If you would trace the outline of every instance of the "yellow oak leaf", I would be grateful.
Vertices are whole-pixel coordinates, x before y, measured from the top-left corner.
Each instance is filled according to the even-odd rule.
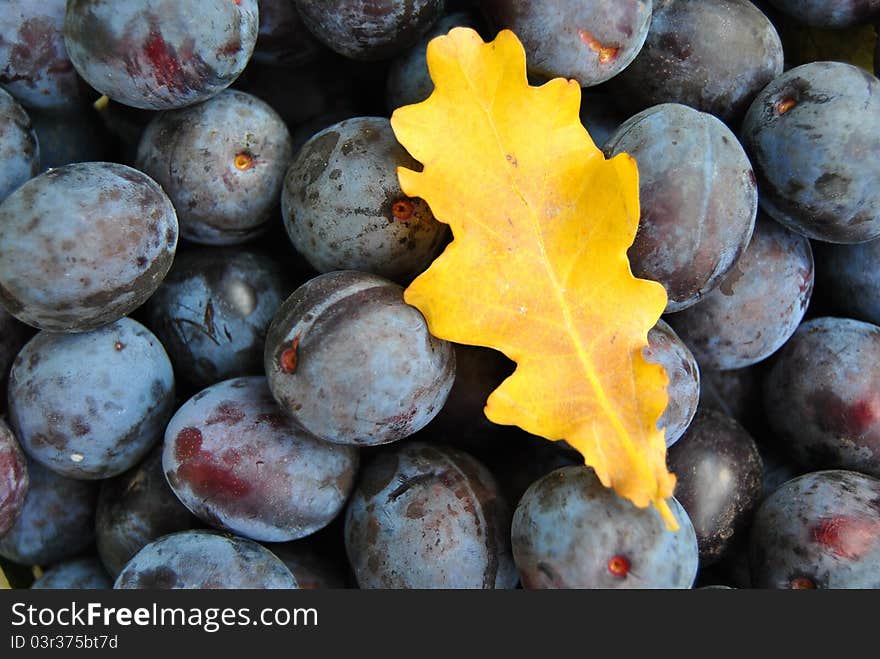
[[[438,219],[450,225],[454,241],[405,291],[405,301],[421,310],[433,335],[455,342],[498,349],[517,364],[516,371],[490,395],[484,412],[495,424],[514,425],[551,440],[565,440],[581,453],[603,483],[641,508],[653,503],[671,530],[678,527],[665,499],[672,496],[676,478],[666,470],[664,435],[656,424],[667,404],[667,376],[664,367],[647,362],[642,355],[649,329],[655,325],[668,301],[663,285],[633,277],[626,252],[634,239],[639,220],[638,175],[635,161],[625,153],[607,161],[579,121],[580,88],[577,82],[557,78],[537,88],[527,83],[525,51],[513,32],[504,30],[488,44],[472,29],[457,28],[429,42],[427,58],[435,89],[425,102],[396,109],[391,120],[397,139],[424,168],[421,172],[401,168],[397,172],[405,194],[425,199]]]

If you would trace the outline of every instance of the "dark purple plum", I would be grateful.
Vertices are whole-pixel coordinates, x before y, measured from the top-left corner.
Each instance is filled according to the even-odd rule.
[[[28,109],[70,110],[85,100],[85,87],[80,80],[67,54],[63,34],[66,0],[6,0],[0,13],[0,85]]]
[[[751,530],[749,553],[753,588],[778,589],[880,589],[880,480],[863,474],[844,470],[824,470],[803,475],[786,482],[765,500],[756,512]]]
[[[515,365],[501,352],[487,348],[453,343],[455,362],[455,378],[447,399],[438,413],[425,428],[424,432],[444,443],[448,443],[467,451],[485,443],[496,445],[495,437],[506,427],[490,422],[484,412],[488,397],[513,372]]]
[[[789,70],[775,79],[760,92],[750,107],[741,127],[742,140],[754,166],[761,194],[761,208],[769,215],[793,231],[814,239],[836,243],[860,243],[880,237],[880,161],[875,156],[880,150],[880,80],[856,66],[841,62],[812,62]]]
[[[71,559],[57,563],[48,568],[42,575],[33,582],[30,589],[96,589],[103,590],[112,588],[112,580],[97,557],[90,556],[79,558]]]
[[[68,0],[64,29],[65,45],[76,71],[95,89],[118,102],[144,109],[163,110],[181,107],[209,99],[229,86],[241,74],[252,55],[258,35],[258,0],[153,0],[147,3],[125,0]]]
[[[448,447],[420,442],[406,442],[398,448],[380,453],[364,470],[346,510],[345,544],[348,557],[360,588],[392,588],[495,589],[514,588],[517,579],[509,544],[510,510],[489,470],[467,453]]]
[[[577,80],[584,88],[609,80],[629,66],[644,44],[651,22],[653,0],[557,0],[553,2],[536,2],[525,0],[485,0],[481,5],[494,31],[504,28],[511,29],[522,42],[526,52],[529,72],[547,78],[563,77]]]
[[[421,312],[404,302],[402,287],[378,276],[352,271],[339,271],[317,276],[301,286],[283,303],[268,330],[264,358],[265,370],[272,393],[283,409],[307,430],[324,440],[343,444],[376,445],[402,440],[424,427],[441,410],[455,378],[455,354],[450,343],[431,336]]]
[[[757,93],[783,71],[783,47],[779,36],[770,20],[748,0],[654,0],[654,9],[647,40],[634,61],[615,81],[633,111],[662,103],[681,103],[714,115],[729,123],[738,122]]]
[[[880,327],[851,319],[820,317],[803,323],[779,354],[764,380],[764,405],[769,424],[786,451],[802,466],[812,469],[848,469],[880,477]]]
[[[777,351],[794,333],[803,318],[812,295],[814,279],[813,255],[809,240],[786,229],[769,218],[760,217],[749,245],[716,289],[709,292],[697,305],[670,316],[667,320],[693,352],[700,364],[711,369],[739,369],[762,361]]]
[[[388,69],[386,91],[386,104],[390,111],[402,106],[416,103],[426,100],[433,90],[434,86],[427,67],[426,50],[429,41],[436,37],[445,35],[455,27],[477,27],[478,21],[474,15],[469,12],[460,11],[451,13],[439,19],[426,34],[405,52],[396,57],[391,63]]]
[[[641,588],[688,589],[692,587],[698,571],[698,546],[693,526],[684,509],[675,499],[669,499],[669,505],[680,527],[677,532],[670,532],[654,508],[638,508],[601,484],[593,470],[585,466],[571,466],[556,470],[538,480],[525,492],[514,513],[511,536],[514,557],[524,589],[637,589]]]
[[[0,175],[0,202],[7,198],[10,194],[39,172],[40,150],[38,140],[29,116],[12,96],[0,87],[0,160],[4,165]]]
[[[32,460],[28,460],[29,487],[22,511],[14,525],[0,540],[0,556],[19,564],[28,566],[47,565],[78,555],[94,542],[94,519],[98,488],[97,483],[63,477],[47,469]]]
[[[116,155],[116,145],[111,134],[106,130],[99,116],[94,110],[85,109],[62,112],[54,112],[30,110],[29,114],[39,144],[40,160],[39,171],[74,163],[114,160]]]
[[[880,17],[880,0],[767,0],[775,7],[799,22],[816,27],[837,29],[875,21]]]
[[[814,246],[817,265],[817,291],[824,294],[834,311],[843,316],[880,325],[880,238],[871,241],[852,245],[841,245],[817,242]]]
[[[424,200],[404,196],[397,175],[397,167],[417,168],[417,164],[397,142],[388,119],[380,117],[358,117],[344,120],[317,133],[302,147],[286,174],[281,201],[283,217],[288,234],[295,248],[319,272],[338,270],[360,270],[403,282],[410,280],[425,269],[437,255],[448,236],[448,226],[436,221]]]
[[[12,528],[22,511],[24,506],[29,484],[29,479],[25,457],[14,435],[4,420],[0,416],[0,539]]]
[[[296,579],[282,561],[255,541],[204,530],[189,530],[167,535],[145,546],[128,562],[114,583],[114,589],[161,590],[175,589],[298,589]]]
[[[136,167],[160,183],[177,210],[181,236],[195,242],[210,244],[237,244],[245,241],[265,230],[267,221],[278,206],[284,176],[293,158],[290,134],[280,116],[266,103],[254,96],[240,91],[227,90],[196,106],[160,113],[146,127],[138,148]]]
[[[358,452],[356,448],[323,441],[304,430],[276,404],[264,377],[247,377],[224,381],[202,391],[181,406],[169,423],[165,433],[163,464],[167,480],[178,497],[195,515],[213,526],[260,541],[283,542],[305,537],[328,525],[341,511],[353,486],[358,466]]]
[[[107,571],[114,579],[130,559],[147,544],[167,534],[196,527],[198,522],[185,506],[179,501],[167,483],[162,465],[162,446],[157,446],[144,460],[127,472],[116,477],[102,481],[96,509],[96,542],[98,554]]]
[[[352,59],[365,60],[378,60],[390,58],[411,46],[442,14],[445,8],[445,0],[375,0],[368,2],[361,0],[294,0],[305,24],[314,36],[334,51]]]
[[[633,271],[637,276],[658,281],[665,286],[670,299],[665,311],[674,312],[692,306],[718,285],[745,249],[753,233],[757,209],[757,189],[751,164],[736,137],[717,117],[680,104],[669,103],[655,106],[633,116],[619,128],[603,147],[608,158],[626,152],[638,161],[641,219],[635,240],[628,252]]]
[[[342,589],[347,587],[346,580],[346,566],[339,565],[303,540],[299,540],[294,542],[270,545],[266,547],[283,561],[293,574],[297,581],[299,589]]]
[[[320,56],[323,47],[305,26],[296,8],[294,0],[258,0],[259,10],[259,32],[252,60],[266,65],[278,67],[297,67],[312,63]]]
[[[646,360],[663,366],[669,379],[667,390],[669,400],[667,406],[657,424],[658,428],[664,428],[666,447],[671,446],[678,440],[688,427],[697,411],[700,395],[700,371],[697,362],[688,347],[668,324],[661,320],[648,333],[648,346],[642,350]]]
[[[178,227],[174,207],[157,183],[137,170],[120,164],[96,162],[66,165],[46,172],[30,180],[0,204],[0,302],[14,317],[38,328],[59,332],[88,331],[115,321],[140,306],[158,287],[170,267],[177,247]]]
[[[148,323],[164,345],[179,377],[200,389],[232,377],[263,374],[263,354],[266,332],[271,321],[281,304],[293,290],[293,282],[281,264],[264,252],[251,249],[209,247],[179,254],[162,284],[146,304]]]
[[[720,560],[731,547],[731,543],[747,526],[762,494],[763,463],[755,441],[734,419],[714,410],[701,410],[696,416],[685,434],[668,452],[667,463],[670,471],[676,475],[675,499],[684,507],[693,524],[698,543],[701,568]]]
[[[61,475],[82,479],[102,479],[119,474],[133,466],[158,442],[174,408],[174,380],[172,366],[159,340],[141,324],[128,317],[89,332],[70,334],[41,331],[25,345],[16,358],[10,376],[8,401],[11,425],[28,455]]]

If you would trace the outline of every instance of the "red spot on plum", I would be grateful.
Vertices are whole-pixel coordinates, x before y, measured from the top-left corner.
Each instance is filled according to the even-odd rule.
[[[291,343],[290,347],[283,351],[280,358],[280,363],[282,371],[288,374],[294,373],[297,367],[298,357],[297,351],[300,340],[300,336],[298,334]]]
[[[821,390],[810,396],[808,402],[815,412],[817,425],[826,432],[845,433],[850,440],[863,437],[880,418],[880,400],[869,398],[857,401],[851,404],[841,399],[832,392]]]
[[[175,457],[180,462],[193,459],[200,453],[203,439],[202,434],[199,429],[192,427],[187,427],[180,431],[177,436],[175,442]]]
[[[218,502],[231,497],[244,497],[251,493],[251,486],[244,480],[235,475],[232,470],[219,466],[207,461],[207,456],[200,455],[198,460],[180,465],[177,470],[177,475],[179,479],[187,484],[198,497]]]
[[[406,221],[412,218],[415,208],[413,202],[408,199],[402,199],[392,204],[392,214],[394,218],[400,221]]]
[[[245,413],[236,405],[229,401],[224,401],[218,405],[215,412],[204,423],[208,426],[217,424],[232,425],[239,422],[245,418]]]
[[[816,589],[816,585],[814,581],[807,577],[797,577],[791,581],[790,586],[791,589],[807,589],[809,590]]]
[[[583,29],[578,29],[578,35],[580,39],[587,47],[598,55],[598,60],[600,64],[606,64],[614,61],[619,54],[620,48],[615,46],[608,46],[602,43],[589,32]]]
[[[608,570],[613,576],[621,578],[626,577],[630,570],[630,561],[624,556],[617,555],[611,558],[608,563]]]
[[[810,529],[810,536],[813,541],[840,558],[855,560],[869,552],[877,541],[880,534],[880,522],[870,519],[852,516],[838,516],[821,519],[815,526]]]
[[[157,29],[152,29],[147,40],[144,45],[144,54],[153,68],[157,82],[161,85],[171,88],[177,88],[182,71],[181,65],[173,48],[168,45]]]

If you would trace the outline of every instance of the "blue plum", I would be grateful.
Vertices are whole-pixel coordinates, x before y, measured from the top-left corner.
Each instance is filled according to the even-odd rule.
[[[32,460],[28,460],[29,488],[22,511],[14,525],[0,540],[0,556],[22,565],[48,565],[77,555],[94,543],[94,517],[99,485],[94,482],[65,478],[49,470]]]
[[[653,0],[558,0],[554,2],[531,2],[527,0],[486,0],[480,4],[494,30],[505,28],[513,30],[524,44],[530,73],[549,78],[561,77],[576,79],[584,88],[609,80],[628,67],[642,48],[650,29]]]
[[[82,83],[67,54],[63,32],[66,7],[66,0],[6,0],[0,13],[0,85],[28,109],[71,110],[82,104],[86,98],[86,85]]]
[[[116,101],[139,108],[161,110],[181,107],[211,98],[229,86],[241,74],[252,55],[258,35],[258,0],[153,0],[147,3],[134,0],[68,0],[64,28],[65,42],[70,59],[79,74],[94,88]]]
[[[299,287],[280,307],[268,330],[263,362],[271,391],[283,409],[308,430],[325,441],[358,445],[376,445],[402,440],[423,428],[437,414],[447,398],[455,377],[455,355],[451,344],[431,336],[420,312],[404,302],[402,287],[380,277],[353,271],[339,271],[317,276]]]
[[[808,469],[848,469],[880,477],[880,327],[853,319],[818,317],[803,323],[780,352],[764,379],[764,406],[768,421],[780,444],[800,465]]]
[[[783,484],[764,501],[756,512],[750,535],[749,554],[753,587],[780,589],[875,589],[880,588],[880,480],[863,474],[844,470],[825,470],[802,475]]]
[[[765,216],[758,221],[749,245],[717,288],[707,293],[698,304],[668,317],[669,322],[695,355],[699,363],[711,369],[738,369],[758,363],[776,352],[794,333],[803,318],[812,295],[814,279],[813,255],[809,240],[788,230]]]
[[[467,453],[445,446],[413,441],[404,443],[380,454],[365,468],[346,510],[345,527],[345,547],[360,588],[436,588],[501,589],[515,587],[516,577],[509,543],[510,513],[494,478],[483,465]]]
[[[688,347],[667,323],[661,320],[648,332],[648,346],[642,350],[647,361],[663,366],[669,379],[667,390],[669,400],[666,408],[658,421],[657,426],[664,429],[665,440],[667,447],[671,446],[678,440],[688,427],[697,411],[701,389],[700,369],[696,360]]]
[[[656,0],[646,43],[632,63],[613,83],[628,106],[635,111],[660,103],[680,103],[717,116],[730,125],[738,123],[757,93],[784,70],[783,47],[779,34],[765,15],[747,0]]]
[[[199,522],[178,499],[168,485],[162,465],[162,445],[158,445],[137,465],[122,475],[102,481],[97,503],[95,528],[97,550],[103,565],[114,579],[126,563],[143,547],[164,535],[197,527]]]
[[[224,381],[202,391],[181,406],[168,424],[165,433],[163,465],[168,482],[177,496],[194,514],[211,525],[260,541],[285,542],[307,536],[328,525],[341,511],[354,484],[359,455],[356,448],[323,441],[304,430],[276,404],[264,377],[245,377]]]
[[[397,175],[397,167],[417,168],[417,164],[396,140],[388,119],[380,117],[356,117],[339,122],[312,136],[300,150],[285,177],[281,202],[285,227],[295,248],[319,272],[338,270],[360,270],[406,283],[425,269],[437,255],[448,236],[448,226],[437,221],[424,201],[403,195]]]
[[[349,58],[363,60],[380,60],[394,56],[413,44],[441,15],[445,7],[445,0],[380,0],[369,2],[361,0],[294,0],[306,26],[316,38],[335,51]]]
[[[658,281],[666,287],[670,299],[665,311],[674,312],[692,306],[718,285],[745,249],[753,233],[758,203],[758,193],[751,164],[735,135],[716,117],[681,104],[667,103],[649,108],[628,119],[603,146],[607,157],[627,152],[638,161],[641,220],[635,240],[628,252],[633,271],[638,276]]]
[[[67,560],[57,563],[46,569],[44,573],[33,582],[31,589],[41,590],[46,589],[98,589],[102,590],[112,588],[112,580],[98,558],[93,556],[89,556]]]
[[[741,128],[742,141],[754,166],[760,191],[760,207],[769,215],[793,231],[817,240],[838,243],[860,243],[880,237],[880,164],[875,155],[880,150],[880,80],[856,66],[841,62],[811,62],[791,69],[776,78],[759,93],[749,108]]]
[[[278,206],[284,176],[293,158],[290,134],[280,116],[267,104],[255,96],[236,90],[227,90],[206,101],[194,106],[159,114],[148,124],[141,137],[136,158],[136,167],[157,181],[167,193],[177,211],[182,236],[194,242],[210,244],[237,244],[256,236],[266,228],[266,223]]]
[[[39,172],[40,152],[38,140],[29,116],[12,96],[0,88],[0,162],[5,163],[0,175],[0,203],[12,193]]]
[[[25,456],[11,430],[1,416],[0,419],[0,537],[6,534],[12,527],[18,518],[24,506],[29,484],[29,480]]]
[[[119,319],[142,304],[158,287],[171,265],[177,247],[178,227],[174,207],[157,183],[142,173],[124,165],[97,162],[72,164],[48,171],[30,180],[0,204],[0,302],[14,317],[38,328],[62,332],[91,330]]]
[[[71,478],[100,479],[119,474],[136,464],[160,438],[174,407],[174,382],[172,366],[159,340],[141,324],[128,317],[89,332],[68,334],[42,331],[29,341],[16,357],[10,377],[9,390],[10,422],[24,449],[31,457],[60,474]]]
[[[609,588],[620,589],[652,588],[688,589],[693,586],[698,570],[698,544],[693,525],[683,507],[674,498],[668,501],[680,528],[670,533],[655,508],[640,509],[602,485],[593,470],[583,465],[559,468],[536,481],[524,494],[514,513],[511,533],[513,554],[523,587],[527,589]]]
[[[280,559],[259,544],[250,540],[203,530],[189,530],[167,535],[145,546],[128,562],[114,583],[114,589],[137,589],[156,590],[179,589],[298,589],[296,579]]]
[[[280,263],[262,251],[211,247],[197,249],[179,254],[161,286],[145,305],[149,325],[163,343],[179,376],[200,389],[232,377],[263,374],[263,350],[267,329],[279,306],[293,290],[292,280]]]

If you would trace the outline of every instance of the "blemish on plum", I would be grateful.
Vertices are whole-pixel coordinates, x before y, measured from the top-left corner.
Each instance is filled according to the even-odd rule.
[[[252,168],[254,164],[254,158],[249,152],[241,152],[236,154],[233,161],[234,167],[239,171],[246,171]]]
[[[589,49],[598,54],[598,60],[600,64],[608,64],[614,61],[617,57],[620,51],[620,47],[614,46],[607,46],[598,40],[588,31],[584,29],[578,29],[578,35],[580,39]]]
[[[870,551],[878,537],[880,529],[880,523],[873,520],[850,516],[837,516],[820,519],[816,525],[810,528],[810,537],[812,541],[818,544],[838,557],[850,560],[856,560]]]
[[[207,426],[219,424],[223,424],[229,426],[242,421],[245,417],[245,413],[236,405],[229,401],[224,401],[217,406],[216,411],[204,422]]]
[[[621,555],[617,555],[608,560],[608,571],[614,576],[620,578],[626,577],[630,570],[630,561],[625,557]]]
[[[817,588],[817,587],[814,581],[808,577],[798,577],[793,579],[790,583],[790,589],[800,590],[801,589],[812,590]]]
[[[774,107],[777,114],[784,115],[797,105],[797,100],[793,97],[787,97],[783,99],[778,101],[777,101]]]
[[[201,432],[198,428],[192,427],[186,427],[179,432],[175,440],[175,456],[177,461],[181,462],[195,458],[201,451],[203,437]]]
[[[300,341],[300,335],[297,335],[292,341],[290,347],[283,351],[280,357],[280,366],[282,371],[288,374],[292,374],[296,371],[298,360],[298,348]]]

